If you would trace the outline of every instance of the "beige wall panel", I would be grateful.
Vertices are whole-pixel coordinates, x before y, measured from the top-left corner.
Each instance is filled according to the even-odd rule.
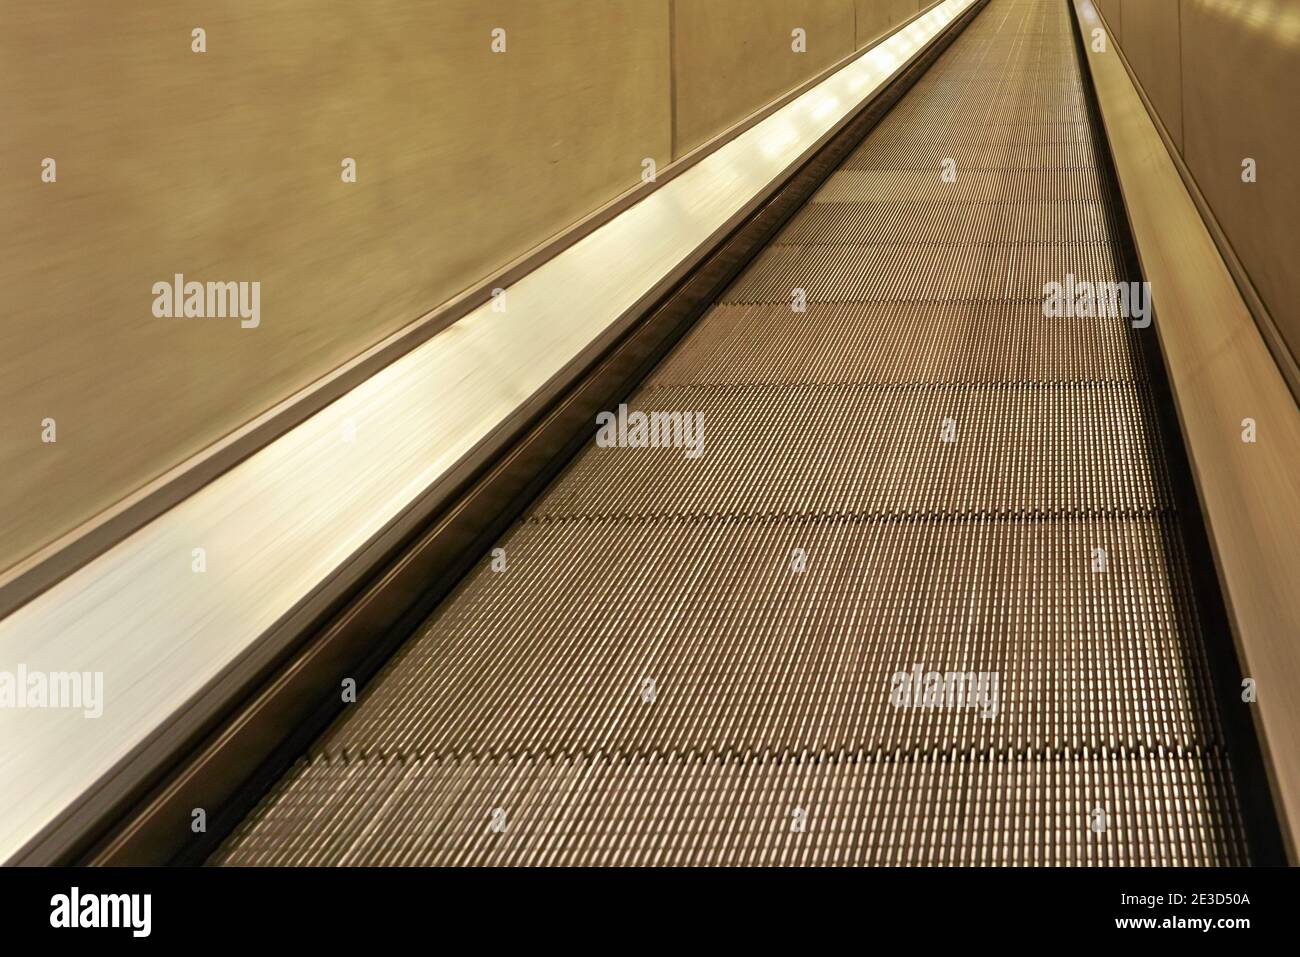
[[[856,44],[858,48],[863,48],[891,32],[898,26],[934,4],[937,0],[854,0],[856,16]]]
[[[1123,38],[1122,11],[1123,0],[1095,0],[1095,4],[1102,14],[1108,26],[1116,38],[1122,42]]]
[[[889,31],[891,19],[891,5],[894,0],[856,0],[856,46],[861,48],[871,44]]]
[[[917,12],[924,4],[916,0],[891,0],[890,6],[891,26],[896,27],[916,16]]]
[[[674,34],[677,99],[677,149],[679,156],[718,134],[787,91],[854,52],[854,0],[675,0]],[[807,31],[807,53],[792,51],[792,32],[797,26]]]
[[[669,159],[668,5],[647,0],[377,0],[367,3],[219,0],[197,5],[4,0],[0,47],[0,223],[0,290],[0,568],[6,567],[639,181],[641,158]],[[261,281],[261,327],[241,330],[236,320],[158,319],[151,315],[152,285],[179,272],[193,280]],[[833,17],[811,18],[816,63],[834,55]],[[340,160],[349,155],[360,163],[357,185],[340,182]],[[508,29],[508,53],[490,53],[490,29]],[[57,159],[57,184],[40,183],[42,158]],[[207,53],[191,53],[191,28],[207,28]],[[41,420],[57,420],[57,444],[41,444]]]
[[[1123,49],[1143,88],[1179,149],[1182,145],[1182,128],[1179,0],[1123,0],[1121,17],[1124,24]]]
[[[1182,11],[1184,156],[1192,173],[1295,356],[1300,356],[1300,209],[1300,193],[1295,178],[1296,157],[1300,155],[1300,124],[1296,121],[1300,92],[1300,0],[1255,0],[1251,3],[1226,3],[1221,0],[1184,0]],[[1258,183],[1242,183],[1242,160],[1248,156],[1258,162]]]

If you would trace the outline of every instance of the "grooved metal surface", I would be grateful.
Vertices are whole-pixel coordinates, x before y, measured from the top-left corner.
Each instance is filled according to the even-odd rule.
[[[984,202],[997,203],[1039,203],[1068,201],[1101,202],[1101,191],[1096,170],[1092,168],[1020,169],[997,170],[976,168],[956,171],[954,182],[936,187],[939,177],[936,172],[946,155],[930,170],[892,170],[844,168],[833,174],[813,202],[857,201],[862,202],[896,201],[907,202],[930,199],[954,203]]]
[[[1132,382],[1068,381],[1041,382],[790,385],[678,386],[646,389],[630,407],[648,412],[691,411],[702,417],[705,454],[692,462],[681,449],[597,448],[582,456],[536,507],[537,516],[706,517],[767,514],[799,515],[919,513],[937,515],[1060,513],[1071,514],[1160,509],[1171,504],[1161,461],[1153,444],[1154,421],[1143,391]]]
[[[697,416],[703,435],[698,458],[683,448],[588,447],[220,848],[213,862],[231,864],[1239,864],[1248,861],[1241,812],[1210,685],[1203,634],[1152,394],[1126,319],[1042,315],[1046,282],[1125,279],[1112,207],[1094,162],[1066,4],[1049,0],[994,0],[628,401],[629,411]],[[934,674],[947,684],[933,697],[898,682]],[[942,179],[943,159],[956,161],[955,181]]]
[[[1199,755],[1060,753],[944,755],[768,754],[762,756],[607,754],[492,760],[415,758],[370,761],[318,756],[293,768],[279,802],[257,809],[237,842],[217,857],[221,863],[271,865],[341,864],[434,865],[895,865],[1086,865],[1201,866],[1228,863],[1222,850],[1235,842],[1236,823],[1225,816],[1233,791],[1219,761]],[[493,810],[502,813],[500,832],[490,828]]]
[[[1039,302],[901,302],[893,303],[812,303],[804,314],[794,314],[786,304],[718,305],[689,335],[684,344],[649,379],[653,386],[786,386],[849,383],[899,384],[932,383],[954,384],[1041,383],[1088,380],[1131,381],[1140,374],[1128,332],[1120,324],[1073,317],[1044,319]],[[988,336],[989,327],[997,327],[1000,335]]]
[[[637,522],[568,519],[526,523],[501,544],[514,561],[507,574],[476,576],[433,628],[405,646],[355,717],[339,726],[321,743],[324,751],[486,756],[607,751],[708,751],[758,754],[775,744],[788,751],[1007,749],[1030,747],[1193,749],[1216,732],[1201,717],[1209,700],[1197,648],[1176,639],[1196,623],[1176,531],[1164,516],[1052,519],[1037,517],[948,519],[896,514],[884,517]],[[1003,693],[996,717],[977,712],[896,708],[880,690],[919,661],[935,671],[998,672]],[[1095,547],[1105,547],[1114,566],[1107,574],[1078,575]],[[639,697],[645,676],[657,684],[652,708]],[[795,548],[809,556],[804,571],[791,568]],[[1079,630],[1096,636],[1087,644],[1075,640]]]
[[[1117,278],[1111,247],[1103,245],[979,245],[863,246],[820,243],[806,246],[774,245],[763,252],[723,298],[723,302],[791,302],[799,289],[808,301],[916,301],[1025,300],[1041,302],[1045,283],[1062,280],[1070,271],[1094,281],[1115,282]]]
[[[1101,203],[1076,202],[1005,204],[983,203],[958,204],[931,200],[918,202],[820,202],[810,204],[792,219],[776,242],[782,245],[805,246],[844,244],[867,246],[908,245],[943,245],[1108,244],[1110,211]]]

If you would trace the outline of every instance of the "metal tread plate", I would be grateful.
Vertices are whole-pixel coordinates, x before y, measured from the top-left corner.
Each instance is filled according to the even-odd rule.
[[[301,761],[283,783],[272,811],[252,815],[212,862],[230,865],[708,865],[747,866],[837,865],[1170,866],[1241,865],[1244,855],[1229,795],[1233,786],[1222,754],[929,754],[912,756],[840,755],[607,755],[468,761],[453,760]]]
[[[1083,202],[1005,203],[954,203],[935,200],[912,202],[847,200],[810,203],[791,220],[776,239],[776,244],[793,246],[842,245],[866,247],[936,245],[1008,246],[1038,244],[1058,245],[1109,244],[1113,214],[1104,203]]]
[[[1159,516],[997,520],[878,519],[639,522],[576,520],[525,522],[501,543],[506,571],[484,564],[372,684],[363,707],[349,711],[318,749],[488,755],[609,749],[744,752],[854,749],[1061,747],[1196,748],[1218,740],[1199,645],[1177,639],[1198,629],[1185,558],[1172,520]],[[924,674],[997,675],[997,688],[958,687],[944,707],[931,707],[911,677],[917,667]],[[904,673],[914,694],[895,699]]]
[[[1134,354],[1133,331],[1123,323],[1082,317],[1044,318],[1037,302],[961,302],[940,304],[928,303],[810,304],[805,313],[795,313],[785,304],[716,305],[647,381],[650,386],[717,385],[821,385],[837,383],[1035,383],[1103,380],[1111,382],[1142,381],[1145,375]]]
[[[860,246],[844,244],[797,245],[773,245],[758,256],[752,267],[720,298],[719,302],[794,302],[797,295],[809,302],[882,301],[1033,301],[1041,304],[1046,283],[1063,281],[1068,274],[1090,282],[1118,283],[1120,277],[1114,261],[1115,251],[1107,244],[1004,244],[988,245]]]
[[[1037,383],[941,383],[799,385],[677,386],[646,389],[628,403],[627,422],[640,411],[652,425],[689,413],[699,417],[703,454],[692,460],[689,448],[593,448],[578,459],[535,508],[538,516],[607,516],[826,515],[919,513],[935,515],[1078,513],[1169,508],[1173,505],[1163,468],[1154,414],[1140,386],[1130,381],[1082,381]]]

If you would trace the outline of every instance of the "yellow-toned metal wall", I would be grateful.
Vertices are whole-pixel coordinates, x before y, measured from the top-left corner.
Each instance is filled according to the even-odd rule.
[[[202,5],[3,1],[0,34],[0,278],[4,315],[0,338],[0,569],[9,565],[350,358],[638,181],[643,157],[670,159],[667,6],[642,0],[375,0],[365,3],[217,0]],[[189,279],[261,282],[260,327],[246,330],[235,321],[157,319],[152,314],[152,285],[179,272]],[[490,30],[506,27],[507,53],[492,54]],[[357,160],[357,183],[342,182],[343,158]],[[56,159],[56,182],[42,183],[42,159]],[[206,30],[206,53],[192,52],[192,29]],[[41,441],[45,418],[56,420],[56,443]]]
[[[1300,358],[1300,243],[1295,225],[1300,221],[1300,191],[1294,182],[1294,159],[1300,152],[1300,0],[1098,0],[1098,7],[1115,33],[1134,72],[1293,356]],[[1243,162],[1255,160],[1256,182],[1243,181]]]
[[[1097,7],[1105,18],[1108,25],[1116,37],[1122,39],[1122,8],[1123,0],[1094,0]]]
[[[934,0],[671,0],[673,27],[673,66],[676,88],[676,141],[678,156],[711,139],[783,93],[812,78],[857,50],[875,41],[932,4]],[[795,51],[794,30],[804,30],[804,52]]]
[[[0,0],[0,223],[0,291],[0,572],[638,183],[646,157],[662,166],[678,156],[830,66],[929,2],[903,0],[382,0],[353,4],[216,0],[200,5]],[[246,330],[235,320],[154,318],[152,286],[179,273],[188,280],[261,283],[260,326]],[[794,27],[806,29],[808,53],[795,55],[790,46]],[[357,182],[342,182],[344,158],[357,161]],[[505,29],[505,53],[492,50],[495,28]],[[194,29],[204,29],[206,52],[194,51]],[[54,182],[43,182],[44,159],[54,159]]]
[[[870,44],[932,4],[930,0],[856,0],[855,9],[857,44],[859,48]]]
[[[763,105],[851,54],[855,47],[854,8],[849,0],[674,0],[673,48],[677,95],[677,144],[680,152],[690,150],[735,124]]]

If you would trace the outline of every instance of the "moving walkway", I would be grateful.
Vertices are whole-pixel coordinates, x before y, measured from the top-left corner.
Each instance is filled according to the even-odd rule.
[[[703,452],[586,442],[320,735],[314,738],[211,853],[211,864],[956,864],[1243,864],[1280,854],[1251,729],[1224,707],[1237,685],[1223,609],[1152,331],[1116,315],[1043,315],[1044,289],[1069,278],[1114,283],[1140,280],[1085,76],[1070,5],[1052,0],[990,0],[742,271],[661,363],[625,393],[628,412],[699,417]]]

